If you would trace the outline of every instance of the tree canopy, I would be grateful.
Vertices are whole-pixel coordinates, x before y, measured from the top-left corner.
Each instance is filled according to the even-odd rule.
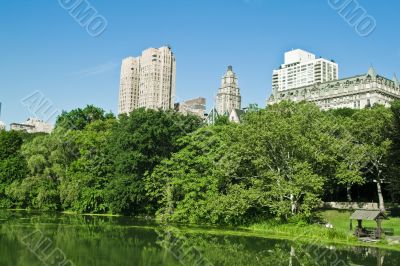
[[[364,110],[341,109],[321,112],[313,103],[295,103],[287,101],[263,109],[255,108],[245,113],[241,124],[230,123],[226,117],[219,119],[215,125],[206,125],[199,117],[168,111],[138,109],[128,115],[114,116],[97,107],[89,106],[62,113],[52,134],[31,135],[13,131],[0,131],[0,208],[24,208],[55,211],[66,210],[81,213],[104,213],[155,216],[163,220],[176,222],[239,225],[266,219],[275,219],[283,221],[301,220],[310,221],[323,201],[329,198],[337,201],[366,199],[370,201],[378,201],[384,210],[386,201],[398,202],[400,198],[400,160],[400,102],[394,102],[391,108],[376,106]]]

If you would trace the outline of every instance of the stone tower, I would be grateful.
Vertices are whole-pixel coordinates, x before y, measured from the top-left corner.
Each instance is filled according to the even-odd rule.
[[[236,75],[233,71],[232,66],[228,66],[228,69],[226,73],[222,78],[221,86],[218,92],[216,100],[216,109],[219,115],[228,115],[234,109],[241,109],[241,97],[238,82]]]

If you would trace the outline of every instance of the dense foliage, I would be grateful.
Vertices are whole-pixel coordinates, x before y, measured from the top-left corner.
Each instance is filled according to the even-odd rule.
[[[82,213],[109,213],[129,215],[155,215],[160,219],[176,222],[236,225],[274,218],[285,221],[310,219],[325,199],[379,201],[381,209],[385,208],[385,201],[399,202],[400,196],[400,103],[396,102],[389,108],[378,106],[362,110],[343,109],[324,112],[311,103],[283,102],[262,110],[255,108],[246,113],[241,124],[232,124],[225,118],[220,118],[214,126],[205,125],[198,117],[181,115],[173,111],[136,110],[129,115],[121,115],[118,119],[99,108],[92,106],[63,113],[57,120],[55,132],[48,135],[29,135],[11,131],[0,131],[0,208],[25,208],[42,210],[71,211]]]

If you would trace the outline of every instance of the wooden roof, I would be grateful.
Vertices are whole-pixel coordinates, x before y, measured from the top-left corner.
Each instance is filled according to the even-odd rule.
[[[379,218],[381,219],[385,219],[387,218],[385,214],[378,210],[357,210],[351,215],[350,219],[355,220],[375,220]]]

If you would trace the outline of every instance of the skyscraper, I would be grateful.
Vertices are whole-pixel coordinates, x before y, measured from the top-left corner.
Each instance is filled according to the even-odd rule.
[[[323,58],[318,58],[313,54],[303,50],[297,49],[285,53],[284,58],[284,64],[281,65],[279,69],[273,71],[272,89],[280,92],[304,86],[336,80],[338,79],[339,68],[337,63]]]
[[[229,115],[233,109],[241,109],[241,97],[238,82],[236,75],[233,71],[232,66],[228,66],[228,69],[226,73],[222,78],[221,87],[218,91],[216,102],[216,110],[219,115]]]
[[[119,113],[129,113],[135,109],[137,109],[139,105],[139,95],[140,73],[140,62],[139,58],[129,57],[123,60],[122,62],[120,80],[119,105]]]
[[[130,57],[123,60],[121,68],[119,103],[119,113],[129,113],[137,108],[160,109],[165,110],[174,108],[176,89],[176,63],[174,55],[170,47],[165,47],[157,48],[151,48],[143,51],[141,56],[136,58]]]

